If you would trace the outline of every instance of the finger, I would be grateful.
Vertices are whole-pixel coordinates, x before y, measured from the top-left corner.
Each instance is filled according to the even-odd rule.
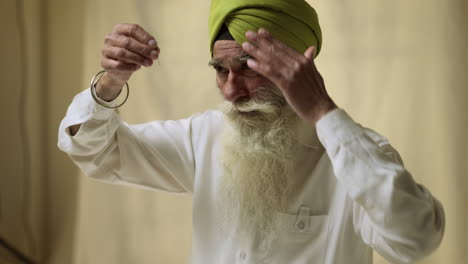
[[[123,48],[111,46],[106,46],[102,51],[102,55],[105,57],[131,64],[137,64],[148,67],[152,65],[153,61],[138,54],[130,51]]]
[[[133,72],[138,70],[142,67],[141,66],[136,64],[127,63],[104,57],[101,61],[101,66],[107,71],[114,72],[112,71],[119,72]]]
[[[262,39],[260,38],[258,33],[253,31],[250,31],[250,30],[246,32],[246,37],[252,44],[261,49],[267,51],[271,51],[272,45],[271,41],[266,39]]]
[[[314,60],[316,51],[316,48],[313,46],[309,47],[304,53],[304,56],[310,60]]]
[[[284,55],[288,55],[291,58],[296,59],[302,55],[297,52],[297,51],[293,49],[283,42],[276,38],[269,32],[265,29],[261,27],[258,31],[257,38],[257,42],[260,48],[264,46],[270,49],[276,53],[283,53]]]
[[[247,39],[257,48],[259,53],[265,54],[264,57],[259,58],[259,60],[268,59],[274,59],[279,60],[283,64],[292,65],[294,57],[288,52],[289,47],[281,42],[275,40],[275,38],[268,32],[264,29],[260,29],[259,33],[248,31],[246,34]]]
[[[249,30],[246,33],[246,38],[253,43],[256,43],[257,41],[257,32],[256,32]]]
[[[247,62],[249,67],[253,70],[270,79],[278,84],[282,80],[286,79],[285,76],[289,76],[290,69],[296,69],[298,64],[300,64],[296,62],[289,59],[291,58],[285,58],[277,55],[273,56],[264,52],[250,43],[245,41],[242,45],[244,51],[253,56],[256,59],[249,59]],[[249,66],[252,65],[252,67]]]
[[[304,52],[304,56],[306,59],[306,63],[311,65],[313,71],[318,73],[317,68],[314,61],[316,54],[317,49],[315,46],[311,46]]]
[[[242,45],[243,50],[261,62],[280,66],[282,67],[285,65],[289,67],[294,63],[290,56],[283,52],[274,50],[273,44],[269,47],[263,46],[263,48],[258,47],[249,42],[244,42]]]
[[[265,63],[262,63],[254,59],[247,59],[247,64],[249,67],[251,69],[262,75],[279,86],[280,85],[282,81],[281,80],[283,79],[281,73],[275,70],[275,67],[273,67],[269,64]]]
[[[141,55],[153,60],[157,59],[160,51],[159,48],[154,49],[148,45],[143,44],[136,40],[132,38],[122,35],[110,34],[106,36],[104,43],[107,44],[105,45],[120,47]]]
[[[260,61],[265,62],[270,62],[272,58],[269,55],[252,44],[248,42],[243,42],[242,45],[243,50],[249,54],[253,57]]]
[[[153,48],[157,48],[158,46],[157,42],[153,36],[146,32],[143,28],[136,24],[119,24],[115,26],[114,31],[117,34],[125,35],[126,36],[131,37],[144,44],[148,45]]]

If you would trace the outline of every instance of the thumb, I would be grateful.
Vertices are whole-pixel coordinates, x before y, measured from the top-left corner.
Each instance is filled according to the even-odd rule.
[[[309,47],[304,53],[304,56],[308,58],[308,59],[312,59],[312,61],[315,57],[316,49],[314,46]]]

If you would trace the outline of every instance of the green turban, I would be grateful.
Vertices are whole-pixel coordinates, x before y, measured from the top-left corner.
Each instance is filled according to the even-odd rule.
[[[212,0],[209,19],[210,49],[212,54],[214,44],[218,33],[224,23],[235,40],[240,44],[246,41],[245,33],[249,30],[256,31],[260,28],[264,28],[269,31],[272,35],[300,53],[304,53],[306,49],[314,45],[317,49],[316,56],[320,52],[322,41],[322,33],[319,24],[317,15],[314,9],[304,0]]]

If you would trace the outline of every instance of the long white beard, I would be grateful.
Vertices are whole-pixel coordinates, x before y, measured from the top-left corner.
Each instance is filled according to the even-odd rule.
[[[275,216],[275,212],[284,211],[285,207],[290,175],[293,167],[294,153],[298,146],[295,127],[300,119],[289,106],[279,91],[272,88],[265,89],[257,101],[250,101],[235,106],[227,101],[222,107],[225,114],[225,125],[222,137],[223,151],[221,156],[225,172],[220,182],[219,204],[225,225],[239,227],[238,234],[245,239],[251,239],[254,234],[267,246],[273,241],[278,230],[279,220]]]

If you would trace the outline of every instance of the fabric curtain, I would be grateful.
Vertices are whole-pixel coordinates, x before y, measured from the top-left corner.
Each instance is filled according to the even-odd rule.
[[[463,0],[374,1],[370,0],[346,1],[331,0],[327,1],[307,1],[317,9],[323,32],[323,44],[322,51],[316,62],[325,80],[328,91],[337,104],[348,112],[356,121],[386,136],[402,156],[406,166],[418,182],[426,186],[443,203],[446,213],[446,234],[440,247],[433,255],[419,263],[463,263],[467,248],[468,197],[463,191],[468,188],[466,158],[468,123],[466,115],[468,111],[468,50],[468,3]],[[86,88],[91,77],[100,69],[99,58],[105,34],[109,34],[116,23],[138,23],[156,37],[161,47],[160,61],[150,68],[141,70],[130,81],[131,92],[129,102],[121,109],[122,119],[131,124],[160,119],[176,119],[186,117],[194,113],[216,107],[221,100],[215,84],[214,72],[206,65],[210,58],[207,25],[209,0],[150,1],[146,0],[112,0],[90,1],[86,3],[84,62],[82,89]],[[191,213],[191,199],[187,196],[179,196],[105,184],[80,176],[78,209],[74,248],[74,262],[82,264],[101,263],[187,263],[190,253]],[[388,263],[377,255],[376,263]]]

